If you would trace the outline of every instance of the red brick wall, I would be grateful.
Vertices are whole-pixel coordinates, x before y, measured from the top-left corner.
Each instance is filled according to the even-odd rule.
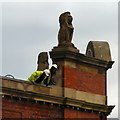
[[[94,113],[94,112],[93,113],[89,113],[89,112],[80,112],[79,110],[68,109],[67,108],[64,110],[64,116],[65,116],[65,118],[73,118],[74,119],[74,118],[85,118],[83,120],[87,118],[90,118],[88,120],[100,120],[100,116],[99,113]],[[91,118],[91,119],[90,119]],[[93,118],[94,118],[94,119]]]
[[[82,91],[89,92],[97,94],[105,95],[105,75],[99,73],[91,72],[84,72],[77,69],[76,68],[64,67],[64,87],[66,87]]]
[[[1,120],[2,116],[2,97],[0,97],[0,120]]]
[[[8,120],[5,118],[31,118],[35,119],[37,118],[41,119],[42,118],[47,118],[43,120],[48,120],[48,118],[52,118],[49,120],[56,120],[54,119],[58,120],[55,118],[73,118],[73,120],[76,118],[84,118],[80,120],[85,120],[85,118],[89,118],[89,120],[100,120],[100,115],[97,111],[97,113],[89,111],[83,111],[75,109],[69,108],[64,108],[64,109],[59,107],[58,105],[51,105],[47,103],[46,104],[40,103],[34,103],[27,101],[23,102],[23,101],[16,100],[18,101],[7,99],[4,98],[2,102],[2,116],[3,120]],[[70,119],[65,119],[68,120]]]
[[[63,117],[62,112],[62,111],[58,106],[50,105],[46,104],[46,105],[38,103],[27,102],[17,101],[3,99],[2,104],[2,117],[5,118],[59,118]]]

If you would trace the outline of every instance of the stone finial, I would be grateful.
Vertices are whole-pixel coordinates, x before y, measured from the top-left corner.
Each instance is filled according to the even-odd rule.
[[[104,41],[90,41],[88,44],[86,51],[86,56],[90,57],[94,57],[98,59],[108,61],[112,61],[111,56],[110,48],[108,42]]]
[[[70,13],[71,12],[65,12],[61,14],[59,18],[60,27],[58,35],[58,46],[65,46],[63,45],[69,46],[74,45],[70,42],[72,41],[73,31],[74,29],[72,23],[73,18]]]
[[[45,69],[48,69],[49,67],[48,59],[48,55],[47,52],[41,52],[38,56],[38,62],[37,60],[38,67],[37,65],[37,70],[41,70],[41,71]]]

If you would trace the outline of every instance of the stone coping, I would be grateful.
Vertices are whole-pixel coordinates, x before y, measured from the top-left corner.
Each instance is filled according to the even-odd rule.
[[[70,51],[64,51],[66,50],[62,51],[55,51],[54,48],[51,52],[50,50],[50,56],[53,60],[54,61],[58,60],[57,61],[64,59],[67,59],[75,61],[78,63],[82,63],[91,65],[106,68],[104,69],[108,69],[111,68],[114,62],[115,61],[107,61],[95,58],[96,57],[89,57],[83,54]]]
[[[105,105],[107,100],[107,96],[96,94],[86,92],[82,91],[80,91],[73,89],[69,88],[65,88],[57,86],[50,86],[48,87],[40,85],[35,85],[32,83],[31,83],[28,81],[16,79],[6,78],[8,77],[2,77],[2,86],[3,88],[7,88],[11,89],[20,90],[26,92],[40,93],[50,95],[61,97],[65,97],[73,99],[80,100],[92,103],[98,104]]]

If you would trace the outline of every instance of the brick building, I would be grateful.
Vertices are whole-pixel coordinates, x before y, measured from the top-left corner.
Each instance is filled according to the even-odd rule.
[[[43,118],[47,120],[52,119],[72,118],[73,119],[77,118],[78,119],[86,119],[93,120],[91,119],[102,120],[106,120],[107,117],[111,112],[114,107],[107,105],[107,74],[107,70],[112,67],[113,62],[111,58],[109,46],[107,42],[90,41],[88,45],[86,50],[86,54],[81,54],[77,48],[73,45],[65,45],[54,47],[49,53],[53,63],[55,63],[60,67],[56,74],[54,79],[57,81],[56,85],[48,87],[43,86],[39,85],[35,85],[26,81],[1,76],[2,88],[2,100],[1,98],[2,104],[2,119],[5,120],[8,118],[29,118],[34,119],[38,118],[41,119]]]

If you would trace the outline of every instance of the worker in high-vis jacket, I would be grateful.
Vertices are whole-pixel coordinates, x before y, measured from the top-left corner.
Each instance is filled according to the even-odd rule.
[[[29,78],[28,77],[28,81],[32,81],[30,82],[37,84],[42,84],[47,86],[51,84],[52,81],[51,80],[52,77],[56,72],[58,68],[59,67],[55,64],[54,63],[50,69],[46,69],[43,71],[37,71],[33,72]]]

